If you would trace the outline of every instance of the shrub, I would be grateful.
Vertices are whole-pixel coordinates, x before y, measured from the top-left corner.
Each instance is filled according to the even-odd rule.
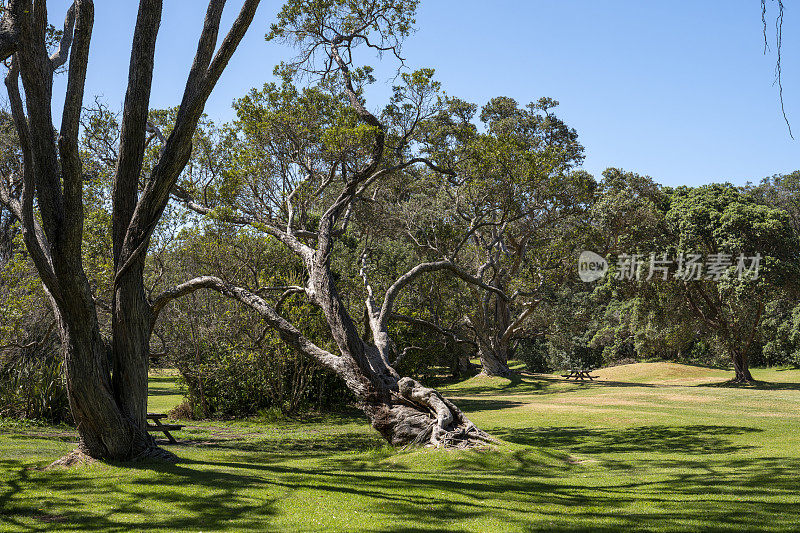
[[[180,381],[187,391],[187,406],[182,408],[182,418],[235,417],[249,416],[270,410],[277,410],[284,414],[293,414],[303,410],[331,410],[347,404],[352,398],[341,380],[314,361],[302,356],[283,344],[278,337],[268,335],[258,350],[241,350],[227,345],[206,340],[202,343],[198,352],[187,358],[177,358],[176,363],[181,375]]]
[[[62,368],[62,360],[56,335],[51,335],[38,342],[31,342],[6,348],[0,355],[0,416],[18,418],[43,420],[53,423],[72,422]]]

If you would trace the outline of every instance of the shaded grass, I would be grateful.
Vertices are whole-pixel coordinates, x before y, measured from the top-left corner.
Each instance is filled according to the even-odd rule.
[[[478,377],[446,387],[448,392],[479,426],[489,429],[505,443],[491,450],[460,452],[388,449],[357,413],[267,424],[259,420],[194,422],[177,436],[182,442],[170,448],[184,460],[179,466],[145,462],[131,467],[106,463],[68,470],[43,471],[39,468],[70,449],[61,429],[0,423],[0,529],[11,531],[245,531],[602,531],[637,530],[690,531],[792,531],[800,524],[800,496],[796,489],[800,460],[800,439],[797,435],[800,372],[763,370],[753,373],[771,386],[748,388],[706,386],[730,377],[723,372],[717,377],[690,367],[677,369],[682,376],[649,375],[640,368],[623,369],[632,378],[595,383],[568,383],[553,376],[521,375],[510,380]],[[166,409],[172,386],[168,380],[155,381],[151,400]]]

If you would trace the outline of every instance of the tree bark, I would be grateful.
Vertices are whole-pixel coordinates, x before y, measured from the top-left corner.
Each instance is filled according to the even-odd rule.
[[[82,264],[83,210],[83,172],[79,147],[80,121],[94,11],[92,0],[75,0],[68,10],[58,51],[49,58],[46,43],[47,17],[46,2],[15,0],[9,2],[0,25],[0,58],[11,49],[14,54],[6,81],[12,114],[19,138],[23,162],[22,187],[17,198],[5,183],[0,183],[0,199],[21,223],[25,244],[50,298],[58,324],[65,361],[68,397],[79,435],[78,449],[57,463],[70,464],[87,456],[95,459],[134,460],[147,457],[175,460],[175,455],[159,449],[146,430],[149,342],[155,315],[145,295],[143,280],[145,258],[151,237],[164,210],[170,192],[191,154],[191,140],[207,99],[253,19],[259,0],[244,0],[241,11],[215,53],[224,0],[210,0],[194,60],[173,131],[162,150],[155,168],[144,181],[144,190],[139,194],[155,45],[162,8],[162,0],[141,0],[135,29],[120,140],[120,156],[115,173],[112,222],[114,270],[111,343],[107,344],[101,336],[93,295]],[[61,128],[55,136],[51,110],[54,71],[68,62],[69,66]],[[25,90],[24,104],[19,88],[20,76]]]
[[[752,383],[754,380],[749,368],[749,358],[746,353],[742,351],[734,350],[732,353],[732,360],[735,372],[734,383]]]
[[[500,346],[492,347],[491,345],[485,346],[485,343],[481,342],[481,348],[479,354],[483,375],[493,376],[506,377],[513,373],[508,366],[508,350]]]
[[[508,366],[508,358],[511,350],[510,341],[505,334],[510,324],[510,316],[506,302],[487,294],[484,298],[484,304],[471,317],[471,321],[478,343],[478,352],[481,364],[481,373],[490,376],[508,377],[512,372]]]

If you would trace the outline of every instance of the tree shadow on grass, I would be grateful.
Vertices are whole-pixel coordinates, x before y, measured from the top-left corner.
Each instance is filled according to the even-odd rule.
[[[196,447],[207,449],[215,449],[268,454],[278,457],[302,457],[307,458],[345,452],[364,452],[384,445],[385,441],[378,435],[363,433],[350,432],[332,435],[322,435],[310,438],[274,437],[241,438],[211,437],[200,436],[198,440],[182,440],[179,446]]]
[[[659,476],[621,474],[618,468],[611,477],[586,479],[587,469],[566,464],[546,466],[546,472],[465,470],[449,464],[440,471],[399,471],[386,464],[342,470],[292,465],[257,465],[273,485],[298,494],[309,487],[324,494],[322,500],[334,502],[358,500],[359,515],[380,515],[386,525],[359,528],[368,531],[449,531],[471,529],[463,523],[474,519],[473,524],[502,524],[501,529],[564,531],[680,530],[737,531],[757,529],[767,524],[788,530],[800,517],[795,481],[799,460],[774,458],[733,460],[704,458],[700,460],[636,461],[624,465],[630,471],[639,472],[645,467],[658,468]],[[217,469],[253,469],[254,465],[224,461],[202,463]]]
[[[158,471],[157,478],[145,475],[138,479],[112,472],[105,476],[92,475],[90,471],[78,469],[50,470],[43,472],[17,461],[0,460],[5,488],[0,490],[0,529],[7,527],[14,531],[49,531],[56,527],[60,530],[74,531],[189,530],[230,530],[232,520],[241,528],[248,530],[264,529],[264,521],[274,514],[275,498],[249,496],[243,489],[264,483],[262,479],[248,474],[205,470],[192,470],[176,465],[143,462],[124,465],[131,470]],[[41,495],[30,499],[25,491],[36,491]],[[88,491],[96,495],[98,501],[83,496]],[[206,497],[198,497],[197,492],[205,493]]]
[[[610,381],[598,379],[582,381],[568,380],[564,378],[543,374],[515,373],[509,379],[508,384],[500,385],[496,383],[461,387],[446,391],[445,395],[455,396],[489,394],[495,395],[508,394],[554,394],[575,392],[588,387],[625,387],[648,388],[659,388],[665,385],[633,382]]]
[[[466,412],[471,413],[482,411],[489,411],[506,409],[520,406],[526,404],[526,402],[510,400],[490,399],[459,398],[452,400],[458,408]]]
[[[141,463],[127,466],[129,471],[110,470],[101,474],[87,470],[33,472],[18,461],[0,460],[0,518],[14,531],[45,531],[56,528],[75,531],[94,530],[277,530],[273,521],[280,510],[291,512],[291,504],[278,509],[278,503],[285,498],[329,502],[330,506],[318,512],[341,514],[350,528],[379,532],[422,531],[461,531],[471,529],[573,531],[665,530],[678,531],[743,531],[769,528],[789,530],[800,521],[800,499],[796,491],[797,458],[746,458],[700,455],[707,445],[725,445],[725,436],[753,433],[754,429],[722,426],[695,426],[692,431],[706,442],[700,445],[675,428],[654,427],[644,433],[648,438],[638,442],[640,452],[665,438],[669,450],[699,455],[695,458],[660,459],[643,454],[615,461],[615,468],[569,464],[556,452],[543,456],[537,448],[452,455],[438,468],[400,469],[388,463],[351,464],[326,461],[263,463],[258,460],[260,453],[242,451],[236,457],[227,454],[185,459],[183,464]],[[533,438],[535,444],[556,448],[589,440],[582,452],[630,438],[628,430],[597,432],[583,428],[568,428],[564,435],[552,434]],[[312,519],[298,514],[296,529],[309,529]],[[30,490],[42,492],[42,498],[23,497]],[[297,443],[287,440],[283,444],[290,448]]]
[[[725,388],[737,389],[768,390],[791,390],[800,391],[800,383],[755,381],[750,383],[741,383],[730,381],[724,381],[713,383],[695,385],[698,387]]]
[[[503,429],[496,429],[491,433],[507,441],[534,447],[566,449],[574,453],[589,454],[643,452],[698,454],[721,453],[734,453],[755,447],[750,445],[734,444],[724,437],[762,432],[756,428],[731,426],[695,425],[678,427],[662,426],[645,426],[616,429],[577,427],[558,427]]]

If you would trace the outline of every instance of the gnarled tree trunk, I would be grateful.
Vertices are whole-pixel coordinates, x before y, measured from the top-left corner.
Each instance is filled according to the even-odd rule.
[[[314,358],[341,377],[354,394],[373,427],[393,445],[416,443],[450,447],[471,446],[491,442],[491,438],[472,424],[458,408],[435,391],[407,377],[401,377],[388,361],[393,349],[387,326],[397,294],[417,277],[428,272],[446,270],[474,285],[491,290],[479,277],[471,276],[449,259],[419,264],[402,276],[387,290],[380,308],[374,303],[372,290],[362,269],[368,297],[366,301],[367,319],[373,342],[367,342],[361,335],[337,290],[330,267],[335,241],[344,235],[354,206],[366,189],[380,177],[423,163],[436,172],[447,172],[424,157],[404,158],[405,150],[394,148],[402,161],[391,165],[385,160],[386,128],[365,106],[351,79],[350,66],[352,47],[356,41],[369,41],[361,32],[350,35],[336,33],[326,21],[325,7],[320,13],[282,20],[281,35],[289,25],[300,42],[311,40],[310,49],[324,51],[329,55],[324,67],[329,75],[334,68],[340,73],[345,97],[361,122],[373,133],[361,159],[334,164],[317,186],[308,188],[308,194],[318,198],[333,183],[342,183],[342,188],[329,205],[320,207],[319,221],[315,228],[295,227],[304,223],[295,219],[293,201],[304,183],[300,182],[294,191],[285,193],[281,184],[279,194],[285,194],[286,218],[272,210],[240,210],[235,214],[214,211],[215,218],[234,224],[247,225],[279,240],[303,261],[307,279],[304,287],[294,288],[322,310],[339,354],[333,354],[314,344],[259,296],[214,277],[206,276],[196,278],[166,291],[154,301],[156,312],[172,299],[201,288],[213,289],[254,309],[276,330],[284,341],[302,353]],[[403,4],[377,2],[362,6],[348,15],[354,20],[364,18],[364,33],[393,23],[396,13],[409,7]],[[307,161],[299,149],[275,156],[283,165],[303,167],[311,180],[320,177],[314,167],[324,161]],[[187,191],[176,191],[176,195],[198,213],[210,214],[210,206],[196,203]],[[257,188],[274,185],[260,182]],[[384,28],[384,36],[394,34]],[[335,17],[342,16],[337,6]],[[403,141],[412,137],[408,131]]]
[[[388,362],[389,337],[385,327],[381,327],[378,317],[373,314],[370,321],[376,341],[374,345],[363,340],[337,292],[327,264],[314,266],[307,293],[310,299],[322,309],[340,353],[335,355],[315,345],[260,297],[242,288],[234,286],[216,277],[206,276],[196,278],[165,292],[156,300],[155,307],[157,311],[173,299],[199,289],[211,289],[237,300],[258,312],[267,323],[276,330],[285,342],[307,356],[314,358],[338,375],[357,398],[359,408],[363,410],[373,427],[392,445],[420,444],[441,447],[470,447],[494,442],[490,436],[476,427],[455,405],[437,392],[408,377],[401,377]]]
[[[469,317],[478,345],[478,353],[481,364],[481,373],[490,376],[508,377],[512,372],[508,366],[508,359],[511,351],[510,340],[506,334],[510,325],[510,315],[507,302],[487,292],[483,298],[483,304]]]

